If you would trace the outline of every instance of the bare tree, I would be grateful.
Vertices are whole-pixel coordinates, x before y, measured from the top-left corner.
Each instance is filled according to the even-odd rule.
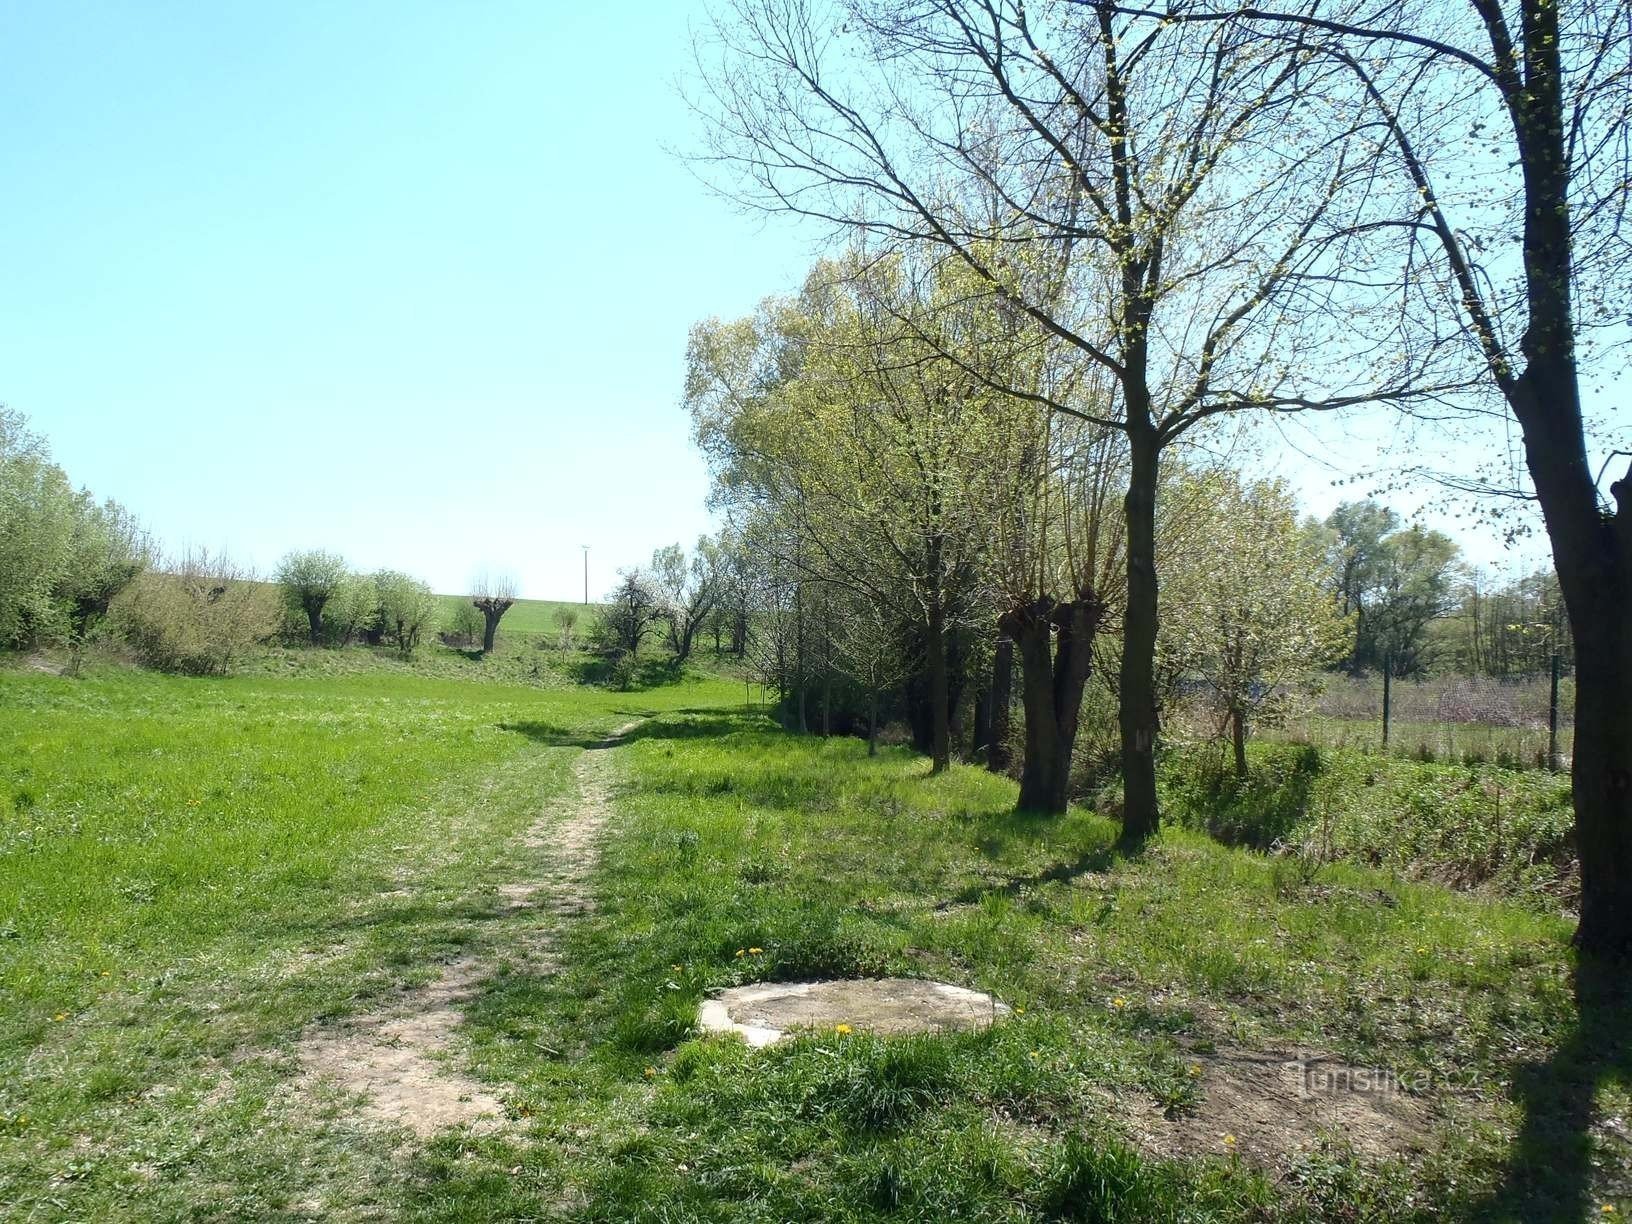
[[[482,650],[486,653],[493,650],[499,625],[503,616],[516,602],[519,589],[516,579],[510,574],[493,574],[484,572],[473,582],[471,604],[482,613],[484,621]]]
[[[690,658],[697,634],[703,627],[721,594],[720,555],[718,546],[706,537],[701,537],[689,558],[678,543],[654,551],[648,572],[663,603],[663,613],[668,625],[669,642],[679,663]]]

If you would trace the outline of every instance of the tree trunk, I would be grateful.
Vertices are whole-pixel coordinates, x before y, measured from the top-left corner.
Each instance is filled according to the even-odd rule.
[[[322,612],[323,606],[322,602],[308,601],[304,609],[308,618],[310,639],[311,644],[316,646],[321,644],[322,622]]]
[[[1022,703],[1024,718],[1024,741],[1018,810],[1047,812],[1060,750],[1058,740],[1059,729],[1053,710],[1053,665],[1050,626],[1041,600],[1005,614],[1003,629],[1016,645],[1020,656]]]
[[[870,696],[868,730],[868,757],[876,756],[877,750],[878,726],[879,692],[876,684],[870,688]]]
[[[503,612],[489,608],[483,610],[484,621],[483,644],[483,653],[490,652],[494,649],[497,629]]]
[[[977,759],[983,750],[990,750],[991,705],[989,688],[981,687],[976,692],[973,704],[973,724],[970,745],[970,760]]]
[[[937,597],[930,602],[928,621],[928,634],[926,643],[931,724],[931,748],[932,773],[942,773],[950,766],[949,681],[948,673],[944,607]]]
[[[1524,77],[1503,89],[1519,147],[1525,202],[1523,244],[1528,320],[1519,344],[1527,363],[1516,379],[1498,367],[1495,374],[1522,429],[1528,467],[1544,517],[1577,651],[1577,693],[1572,788],[1581,876],[1581,915],[1575,942],[1584,953],[1617,958],[1632,957],[1632,625],[1626,612],[1632,596],[1632,470],[1610,489],[1616,512],[1603,513],[1586,451],[1579,390],[1572,304],[1573,235],[1569,199],[1571,168],[1558,5],[1524,4]]]
[[[1248,775],[1248,765],[1245,746],[1246,742],[1246,720],[1244,710],[1236,706],[1229,711],[1231,726],[1235,773],[1237,780],[1245,781]]]
[[[1011,639],[1006,636],[999,638],[994,653],[990,703],[991,711],[987,768],[994,772],[1006,772],[1009,766],[1010,711],[1012,698],[1013,644]]]
[[[806,711],[806,676],[802,584],[796,584],[794,589],[795,605],[795,639],[796,729],[799,734],[808,734],[808,725]]]
[[[1158,729],[1155,677],[1155,652],[1158,622],[1158,597],[1155,561],[1155,498],[1158,475],[1159,452],[1154,431],[1148,422],[1148,404],[1136,415],[1130,403],[1130,422],[1141,417],[1146,424],[1130,427],[1130,474],[1125,502],[1127,587],[1119,703],[1124,809],[1124,838],[1135,843],[1157,833],[1159,822],[1155,772],[1155,751]]]
[[[1074,600],[1058,604],[1043,598],[1004,614],[1002,631],[1017,644],[1021,658],[1022,702],[1025,719],[1025,742],[1018,809],[1059,815],[1067,811],[1073,749],[1079,725],[1082,695],[1091,667],[1093,642],[1101,616],[1100,604],[1090,591]]]
[[[1569,426],[1580,421],[1574,370],[1547,370],[1549,364],[1533,358],[1512,399],[1524,431],[1528,463],[1545,519],[1577,653],[1572,792],[1581,880],[1580,919],[1575,940],[1583,951],[1606,957],[1632,958],[1632,621],[1625,611],[1632,600],[1632,472],[1611,487],[1618,512],[1602,514],[1580,431]]]

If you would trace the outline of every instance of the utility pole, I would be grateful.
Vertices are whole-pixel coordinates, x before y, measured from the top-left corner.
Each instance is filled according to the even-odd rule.
[[[583,551],[584,579],[584,585],[583,604],[586,608],[589,603],[589,568],[588,563],[589,549],[589,545],[585,544],[580,546]]]

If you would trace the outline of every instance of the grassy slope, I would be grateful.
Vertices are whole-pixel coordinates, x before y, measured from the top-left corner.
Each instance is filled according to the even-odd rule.
[[[306,1214],[424,1218],[765,1219],[1425,1218],[1526,1201],[1530,1217],[1595,1209],[1567,1095],[1538,1092],[1525,1141],[1534,1181],[1499,1185],[1527,1064],[1555,1058],[1553,1083],[1605,1075],[1601,1036],[1628,1028],[1621,1009],[1576,1028],[1564,920],[1347,867],[1327,868],[1311,889],[1268,860],[1174,829],[1135,860],[1114,853],[1112,824],[1085,811],[1044,823],[1012,815],[1013,785],[969,768],[930,780],[921,759],[893,750],[870,762],[857,742],[795,738],[725,709],[739,697],[735,683],[697,682],[636,694],[480,684],[386,671],[199,682],[117,672],[80,682],[0,672],[0,1198],[22,1218],[232,1218]],[[1326,1049],[1361,1062],[1468,1082],[1441,1105],[1441,1152],[1419,1170],[1356,1167],[1334,1147],[1273,1186],[1221,1150],[1181,1166],[1140,1161],[1119,1144],[1118,1102],[1186,1110],[1193,1089],[1179,1038]],[[516,964],[469,1003],[457,1054],[498,1087],[517,1124],[506,1136],[447,1135],[416,1154],[290,1100],[290,1043],[312,1021],[362,1011],[471,945]],[[762,1054],[689,1035],[694,1005],[707,989],[743,980],[884,971],[933,975],[990,989],[1025,1010],[987,1035],[891,1043],[826,1034]],[[623,780],[594,915],[572,928],[564,972],[540,977],[521,958],[527,925],[496,905],[495,886],[528,870],[512,836],[570,793],[570,764],[584,740],[640,712],[661,712],[612,758]],[[1611,1114],[1629,1107],[1622,1063],[1602,1099]]]

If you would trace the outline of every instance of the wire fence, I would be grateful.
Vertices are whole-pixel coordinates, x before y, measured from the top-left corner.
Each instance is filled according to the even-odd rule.
[[[1573,744],[1574,680],[1555,665],[1553,674],[1507,679],[1456,675],[1420,680],[1328,676],[1313,695],[1293,699],[1266,714],[1253,733],[1262,737],[1409,756],[1420,760],[1502,765],[1513,768],[1569,768]]]

